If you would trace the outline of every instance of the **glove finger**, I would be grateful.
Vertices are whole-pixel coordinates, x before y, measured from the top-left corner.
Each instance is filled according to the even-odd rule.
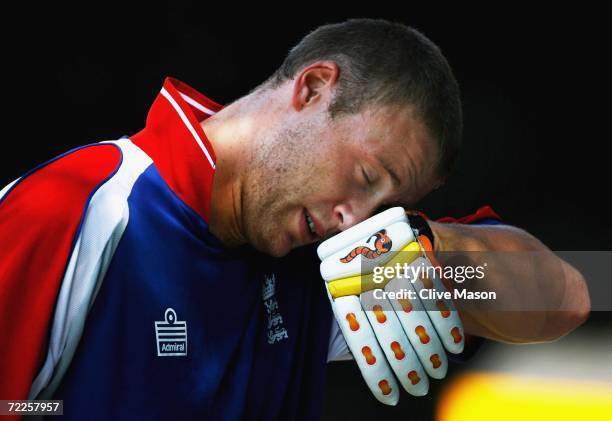
[[[427,259],[421,257],[413,262],[414,265],[422,265],[424,269],[424,273],[433,275],[435,276],[421,276],[413,285],[423,306],[427,309],[427,313],[437,333],[445,348],[450,352],[455,354],[462,353],[464,346],[464,333],[461,321],[452,301],[452,300],[437,297],[432,295],[430,299],[428,295],[448,291],[439,278],[433,274],[433,267]],[[419,292],[424,289],[432,290],[428,291]]]
[[[396,405],[399,399],[399,388],[371,327],[363,310],[358,296],[348,296],[338,298],[331,303],[341,330],[349,348],[352,353],[366,383],[375,397],[381,402],[388,405]]]
[[[412,299],[405,297],[397,296],[394,298],[389,298],[399,320],[412,346],[429,376],[437,379],[441,379],[445,377],[448,366],[447,358],[442,344],[422,304],[418,298]],[[406,291],[412,290],[415,295],[416,293],[410,280],[405,278],[395,278],[385,286],[385,291],[389,293],[402,294]]]
[[[374,331],[376,338],[397,378],[407,392],[415,396],[423,396],[427,394],[429,386],[428,378],[395,313],[390,302],[374,297],[374,291],[367,291],[360,296],[365,313]]]

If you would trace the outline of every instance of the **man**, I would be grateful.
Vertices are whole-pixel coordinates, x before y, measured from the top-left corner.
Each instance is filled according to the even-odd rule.
[[[0,357],[0,397],[7,399],[44,398],[63,399],[67,419],[163,419],[312,418],[318,414],[326,360],[340,355],[337,332],[330,335],[332,318],[317,271],[317,260],[311,249],[300,249],[283,259],[272,259],[351,227],[384,206],[398,203],[410,208],[445,179],[459,149],[461,125],[459,90],[450,68],[437,47],[414,29],[380,20],[355,20],[316,29],[293,48],[277,72],[251,93],[224,108],[180,82],[168,78],[149,112],[145,129],[127,139],[81,147],[47,163],[15,181],[0,192],[0,300],[3,346]],[[546,286],[559,308],[573,308],[550,321],[549,313],[529,315],[529,329],[516,329],[527,317],[521,314],[497,318],[479,318],[478,313],[462,313],[467,334],[518,342],[554,339],[581,324],[589,310],[588,294],[581,275],[556,257],[530,235],[514,227],[475,227],[431,222],[437,250],[540,250],[563,268],[563,278],[549,278]],[[506,289],[518,273],[508,270],[486,277],[493,288]],[[486,209],[464,222],[481,222],[497,217]]]

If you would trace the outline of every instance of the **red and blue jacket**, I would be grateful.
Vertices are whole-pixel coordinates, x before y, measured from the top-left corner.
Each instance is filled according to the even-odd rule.
[[[79,147],[36,168],[0,190],[0,399],[64,399],[64,419],[114,420],[131,419],[312,419],[319,415],[333,317],[318,274],[318,261],[313,247],[296,250],[284,259],[271,259],[246,246],[228,250],[209,231],[207,225],[216,155],[199,122],[223,108],[185,84],[168,77],[150,109],[145,129],[133,136]],[[485,209],[473,222],[498,217]]]

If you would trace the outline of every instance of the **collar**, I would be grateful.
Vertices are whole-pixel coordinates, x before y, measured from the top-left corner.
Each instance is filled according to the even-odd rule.
[[[222,106],[206,97],[188,85],[173,78],[166,78],[148,113],[145,128],[129,139],[150,156],[162,177],[178,197],[208,222],[216,157],[211,143],[200,126],[200,122],[221,110]]]

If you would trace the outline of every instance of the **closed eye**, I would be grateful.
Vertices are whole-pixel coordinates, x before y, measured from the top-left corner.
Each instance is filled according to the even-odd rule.
[[[372,178],[368,176],[368,174],[364,167],[362,166],[361,168],[363,176],[365,181],[368,186],[371,186],[373,182]]]

